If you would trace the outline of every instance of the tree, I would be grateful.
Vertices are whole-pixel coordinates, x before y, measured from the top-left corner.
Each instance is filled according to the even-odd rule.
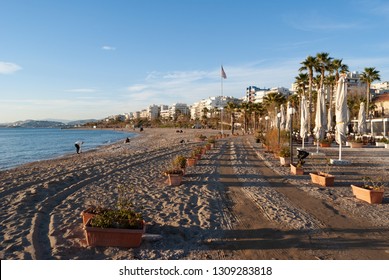
[[[360,80],[365,83],[366,83],[366,107],[368,111],[368,116],[370,116],[370,106],[369,104],[371,100],[370,91],[370,87],[372,83],[373,82],[377,80],[380,81],[380,78],[379,71],[374,68],[375,67],[369,67],[371,68],[366,68],[365,67],[364,72],[362,72],[360,76]]]
[[[297,85],[297,87],[299,95],[301,94],[305,95],[305,90],[308,84],[308,74],[304,73],[299,73],[299,75],[295,77],[295,82]]]
[[[232,136],[234,134],[235,118],[235,113],[238,108],[238,105],[232,102],[228,102],[226,107],[224,108],[226,109],[229,114],[230,112],[231,118],[231,132]]]
[[[317,87],[318,90],[323,89],[323,87],[325,76],[325,71],[330,70],[330,67],[332,59],[333,58],[329,57],[329,53],[321,52],[323,53],[317,53],[316,57],[316,61],[317,63],[315,69],[315,70],[321,74],[320,79],[320,83],[318,89]]]
[[[309,85],[308,89],[309,105],[308,109],[310,113],[311,112],[312,94],[313,71],[313,70],[316,66],[317,68],[317,60],[315,57],[309,56],[300,64],[304,65],[299,69],[300,72],[306,70],[308,73]],[[311,127],[310,118],[308,118],[308,129],[309,133],[311,131]]]

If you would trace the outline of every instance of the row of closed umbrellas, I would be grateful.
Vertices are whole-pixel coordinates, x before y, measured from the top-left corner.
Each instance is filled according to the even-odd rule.
[[[335,96],[336,138],[336,143],[344,142],[346,138],[346,132],[347,124],[349,121],[349,114],[347,106],[347,84],[344,77],[340,77]],[[314,132],[316,139],[321,140],[325,138],[325,132],[331,122],[332,115],[331,108],[328,109],[328,116],[326,112],[325,96],[323,90],[319,89],[318,93],[316,107],[315,125]],[[308,107],[308,102],[304,96],[302,96],[300,106],[301,119],[300,126],[300,135],[304,140],[308,135],[308,123],[307,121],[309,116]],[[366,134],[366,121],[365,104],[361,101],[358,117],[358,134]],[[281,105],[280,110],[280,129],[286,129],[290,122],[290,113],[286,114],[284,105]],[[289,112],[290,108],[290,103],[288,102],[286,111]]]

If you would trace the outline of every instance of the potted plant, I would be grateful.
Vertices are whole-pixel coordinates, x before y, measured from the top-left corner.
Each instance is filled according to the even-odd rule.
[[[329,139],[322,139],[321,141],[320,139],[319,145],[320,143],[320,147],[330,147],[331,145],[331,143]]]
[[[183,155],[179,155],[177,156],[173,159],[173,163],[172,161],[174,167],[182,169],[184,172],[187,164],[187,160],[186,157],[182,156]]]
[[[280,162],[281,166],[286,166],[290,165],[290,148],[287,146],[283,146],[285,147],[282,147],[279,153]]]
[[[354,139],[349,141],[350,147],[351,148],[361,148],[363,147],[363,143],[362,139],[358,138],[356,139]]]
[[[371,204],[381,204],[384,196],[384,190],[385,184],[383,178],[384,177],[378,177],[374,180],[370,177],[363,177],[363,184],[361,185],[351,185],[353,193],[356,198],[367,202]]]
[[[129,201],[123,186],[118,185],[118,199],[117,208],[113,209],[108,209],[89,218],[84,227],[86,239],[89,246],[112,246],[132,248],[133,247],[139,247],[141,244],[142,236],[145,232],[145,223],[141,213],[137,212],[133,209],[133,205]]]
[[[292,164],[292,162],[290,165],[291,169],[291,173],[294,175],[304,175],[304,172],[303,165],[300,161],[296,164]]]
[[[186,159],[186,163],[188,167],[195,166],[197,162],[197,160],[196,155],[194,151],[192,151],[191,156],[187,158]]]
[[[164,170],[164,175],[168,177],[168,182],[170,186],[177,186],[181,185],[182,181],[182,178],[184,174],[183,170],[179,168],[173,168],[165,171]]]
[[[212,137],[208,140],[208,144],[209,144],[211,148],[214,148],[216,143],[216,141],[214,137]]]
[[[383,144],[384,142],[384,147],[387,148],[389,148],[389,139],[385,137],[382,139]]]
[[[312,160],[311,162],[314,166],[316,170],[317,171],[309,173],[311,177],[311,181],[315,184],[317,184],[321,186],[329,187],[330,186],[334,186],[334,182],[335,176],[331,175],[330,172],[331,166],[330,162],[327,158],[323,166],[321,165],[315,165],[314,161]]]
[[[194,149],[193,152],[194,153],[196,158],[198,159],[196,160],[200,160],[201,158],[201,149],[202,148],[198,147]]]
[[[195,136],[195,140],[198,142],[206,141],[205,140],[207,137],[205,135],[201,134],[197,134]]]

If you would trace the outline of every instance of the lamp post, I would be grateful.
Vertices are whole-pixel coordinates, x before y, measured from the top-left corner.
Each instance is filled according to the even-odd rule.
[[[290,161],[292,165],[293,163],[293,136],[292,138],[293,130],[293,114],[295,113],[295,109],[292,107],[291,106],[288,110],[288,114],[290,115],[290,125],[289,123],[290,131]]]
[[[220,112],[221,126],[221,134],[223,137],[223,107],[220,107]]]
[[[277,113],[277,120],[278,134],[278,145],[280,145],[280,123],[281,113],[279,113],[281,112]]]

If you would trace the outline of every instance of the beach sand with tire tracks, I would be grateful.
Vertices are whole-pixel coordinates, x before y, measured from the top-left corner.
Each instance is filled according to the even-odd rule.
[[[357,151],[345,147],[343,156],[353,162],[351,166],[332,167],[337,179],[333,188],[321,188],[313,185],[307,175],[297,177],[289,174],[289,168],[279,166],[278,161],[257,145],[251,135],[218,139],[216,147],[208,151],[196,166],[187,168],[183,183],[178,187],[169,186],[163,173],[176,155],[188,156],[194,147],[205,144],[195,141],[195,134],[201,133],[207,136],[217,135],[219,131],[186,129],[180,134],[174,129],[145,129],[139,136],[132,139],[130,143],[119,143],[77,155],[69,155],[56,159],[37,162],[0,172],[1,225],[0,244],[0,259],[206,259],[285,258],[304,259],[343,258],[358,259],[357,254],[336,255],[328,257],[329,251],[322,254],[316,251],[312,253],[289,248],[266,248],[266,255],[242,254],[239,238],[247,238],[241,230],[232,242],[227,235],[238,231],[244,218],[244,213],[235,212],[234,191],[239,191],[245,201],[253,203],[254,216],[262,217],[263,221],[278,230],[277,237],[281,231],[287,232],[298,231],[310,234],[327,228],[329,223],[319,215],[315,215],[291,199],[286,191],[279,191],[269,183],[274,179],[290,183],[307,195],[324,202],[332,212],[361,221],[361,228],[365,220],[367,229],[377,228],[379,232],[374,232],[380,242],[380,250],[385,258],[385,250],[389,250],[388,243],[379,239],[380,233],[388,233],[389,223],[389,205],[387,192],[382,205],[371,205],[357,200],[351,195],[350,180],[354,183],[364,174],[377,175],[389,167],[389,150],[373,148]],[[146,233],[140,247],[131,249],[112,247],[89,247],[86,243],[80,214],[88,204],[97,202],[109,207],[117,202],[118,184],[126,187],[136,210],[141,211],[147,224]],[[257,160],[266,164],[276,174],[272,180],[261,175],[252,163]],[[266,244],[271,247],[271,237],[264,240],[260,238],[250,240],[250,251],[258,248],[252,244]],[[330,148],[324,152],[330,157],[338,155],[336,148]],[[312,170],[307,159],[307,171]],[[240,189],[233,189],[237,183]],[[221,170],[228,165],[228,170]],[[315,147],[307,147],[313,151]]]

